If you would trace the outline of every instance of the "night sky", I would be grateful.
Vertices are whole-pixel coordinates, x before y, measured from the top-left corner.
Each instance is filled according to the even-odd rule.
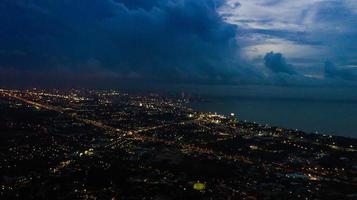
[[[357,0],[298,0],[294,1],[282,0],[1,0],[0,8],[0,84],[23,83],[37,83],[91,81],[103,82],[113,80],[150,81],[164,83],[220,84],[295,85],[357,85]]]

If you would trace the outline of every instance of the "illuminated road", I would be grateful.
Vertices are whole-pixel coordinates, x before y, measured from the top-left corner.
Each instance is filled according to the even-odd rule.
[[[226,159],[239,161],[247,163],[252,164],[251,160],[245,157],[236,155],[229,155],[209,149],[198,147],[194,145],[188,144],[182,144],[175,141],[171,141],[149,136],[142,135],[142,133],[159,129],[175,125],[193,123],[199,122],[195,120],[191,120],[175,123],[165,124],[157,126],[151,127],[142,128],[138,130],[129,131],[125,131],[109,126],[97,121],[88,119],[83,119],[73,114],[68,116],[70,116],[76,120],[80,121],[86,124],[114,133],[118,133],[118,138],[108,144],[104,145],[104,148],[111,148],[122,143],[126,139],[124,138],[129,138],[145,142],[162,143],[171,146],[173,145],[179,148],[183,151],[202,153],[207,154],[211,154],[217,156],[222,157]],[[40,108],[57,112],[64,114],[67,112],[63,108],[56,106],[42,104],[24,98],[18,95],[8,92],[0,91],[4,95],[16,99],[33,106],[37,108]]]
[[[170,141],[154,137],[142,135],[142,133],[159,129],[167,127],[174,125],[189,123],[196,123],[196,120],[190,120],[177,123],[173,123],[156,126],[152,127],[148,127],[142,128],[138,130],[129,131],[125,131],[106,125],[101,122],[96,121],[88,119],[83,119],[75,115],[71,114],[70,116],[77,120],[82,122],[88,125],[91,125],[105,130],[110,132],[119,133],[118,138],[110,143],[103,146],[106,148],[111,148],[123,142],[123,137],[126,137],[141,141],[160,143],[168,145],[173,145],[179,147],[182,151],[195,152],[206,154],[211,154],[217,156],[222,157],[226,159],[239,161],[247,163],[252,164],[252,161],[248,158],[242,156],[234,155],[227,155],[223,153],[212,151],[214,150],[199,147],[189,144],[181,144],[174,141]],[[14,98],[37,108],[41,108],[47,110],[55,111],[64,114],[66,110],[57,106],[41,104],[24,98],[18,95],[13,94],[8,92],[0,91],[3,95]]]

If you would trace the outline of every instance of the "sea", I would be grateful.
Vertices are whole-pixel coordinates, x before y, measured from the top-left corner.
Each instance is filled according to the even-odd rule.
[[[278,87],[256,86],[224,87],[219,88],[215,87],[207,90],[201,90],[198,100],[193,99],[189,104],[193,109],[198,111],[213,112],[228,115],[233,112],[239,120],[248,121],[291,129],[296,129],[310,133],[327,134],[355,138],[357,138],[357,88],[325,87]]]

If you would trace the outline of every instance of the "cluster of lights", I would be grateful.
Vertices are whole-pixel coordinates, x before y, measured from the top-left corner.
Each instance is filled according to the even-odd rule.
[[[91,149],[86,150],[83,152],[79,153],[79,155],[80,157],[85,156],[90,156],[94,154],[94,149],[90,148]]]

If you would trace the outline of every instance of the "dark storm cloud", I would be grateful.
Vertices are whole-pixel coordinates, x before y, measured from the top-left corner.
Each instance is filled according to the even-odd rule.
[[[229,24],[224,20],[228,15],[235,16],[231,11],[220,16],[219,10],[228,4],[230,9],[245,9],[244,2],[219,0],[52,0],[3,0],[0,4],[0,82],[6,79],[13,81],[22,77],[30,77],[34,80],[47,78],[51,80],[58,80],[62,77],[72,80],[99,78],[103,81],[107,78],[124,80],[128,79],[153,80],[167,82],[231,83],[268,84],[281,79],[289,83],[304,84],[308,82],[304,77],[323,77],[323,60],[329,59],[341,66],[327,72],[327,78],[333,79],[356,80],[352,74],[348,78],[344,73],[354,74],[354,66],[356,66],[356,12],[340,1],[326,1],[311,5],[311,12],[306,12],[306,17],[312,20],[310,24],[306,25],[307,29],[301,29],[305,18],[296,19],[298,24],[279,21],[282,17],[275,17],[270,13],[259,12],[259,16],[239,18],[241,25],[260,25],[248,29]],[[284,8],[288,5],[280,0],[257,1],[257,4],[267,9]],[[271,50],[282,52],[292,65],[288,64],[281,53],[269,53],[264,57],[264,53]],[[245,15],[258,13],[245,11]],[[262,62],[267,68],[260,69]],[[305,70],[305,66],[311,66],[309,70]],[[254,52],[260,53],[254,57]],[[252,50],[246,54],[245,50]],[[255,61],[247,59],[249,56]],[[324,48],[328,45],[329,51]],[[292,51],[285,52],[286,48]],[[257,48],[245,48],[251,46]],[[298,49],[306,49],[306,52]],[[311,13],[315,13],[313,18]]]
[[[328,1],[321,3],[319,7],[316,10],[316,18],[315,33],[310,37],[314,40],[319,40],[323,42],[328,48],[330,53],[327,58],[332,61],[341,65],[356,65],[357,47],[357,11],[356,7],[351,6],[353,5],[357,5],[356,1],[348,1]]]
[[[279,53],[270,52],[266,54],[264,58],[264,62],[265,66],[273,72],[276,73],[285,73],[290,75],[294,75],[297,74],[297,73],[293,67],[292,65],[288,64],[282,54],[280,53]]]
[[[294,66],[288,63],[282,53],[268,52],[264,57],[264,65],[268,71],[267,75],[262,82],[265,84],[277,85],[290,86],[308,86],[319,85],[323,84],[322,81],[311,77],[307,77],[303,74],[296,70]]]
[[[151,1],[145,0],[114,0],[114,2],[120,3],[124,4],[127,8],[132,9],[144,9],[149,10],[153,8],[154,7],[160,6],[160,3],[164,1],[160,0],[149,0]]]
[[[325,77],[328,78],[343,80],[352,81],[356,81],[357,79],[357,66],[345,66],[339,67],[335,66],[335,64],[329,61],[328,60],[325,64]]]
[[[250,79],[259,73],[251,69],[241,66],[239,59],[238,48],[235,38],[236,30],[235,26],[225,23],[215,10],[224,2],[220,0],[96,0],[89,1],[80,0],[4,0],[0,6],[0,23],[2,27],[0,31],[0,65],[1,69],[25,70],[29,72],[46,71],[67,72],[62,74],[77,73],[85,74],[101,70],[115,77],[131,77],[148,79],[171,80],[184,80],[201,81],[208,80],[225,81]],[[87,69],[87,62],[96,62],[95,70]]]

